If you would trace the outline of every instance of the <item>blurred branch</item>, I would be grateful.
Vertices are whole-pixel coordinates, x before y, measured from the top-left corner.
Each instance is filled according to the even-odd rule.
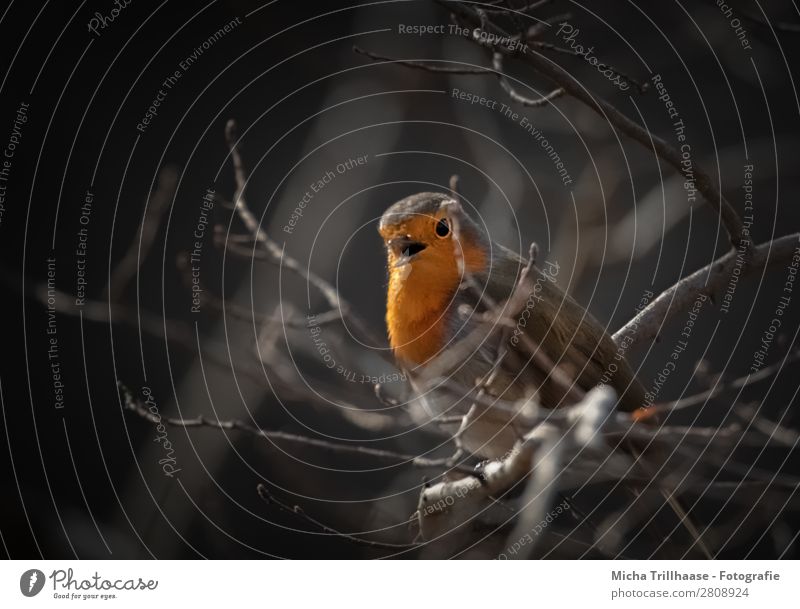
[[[174,167],[164,166],[158,173],[157,184],[156,188],[145,205],[145,215],[142,220],[140,238],[132,241],[126,253],[114,269],[102,295],[109,298],[111,302],[117,302],[122,296],[132,277],[136,275],[141,264],[146,258],[153,244],[165,213],[174,196],[177,185],[178,173]]]
[[[683,526],[686,527],[696,541],[700,536],[677,501],[679,494],[709,484],[697,463],[697,454],[703,454],[709,463],[720,461],[716,476],[735,464],[723,456],[734,447],[765,447],[764,438],[735,424],[724,427],[655,426],[638,423],[622,413],[615,413],[616,396],[611,387],[599,386],[588,393],[580,403],[562,407],[557,411],[562,417],[552,417],[534,427],[501,459],[485,463],[479,479],[445,480],[424,489],[418,503],[417,520],[424,540],[437,538],[473,519],[479,518],[488,509],[490,496],[500,496],[525,481],[525,491],[513,533],[506,539],[509,548],[514,547],[515,558],[531,555],[538,541],[534,529],[545,520],[557,492],[609,481],[616,485],[625,482],[644,486],[639,491],[643,492],[652,486],[661,498],[647,509],[658,509],[665,501],[673,506]],[[772,438],[766,444],[792,446],[798,435],[769,421],[759,421],[756,429],[765,435],[774,432],[781,436]],[[614,525],[621,540],[631,524],[620,522]],[[795,482],[772,477],[776,485],[794,488]],[[747,484],[757,480],[757,472],[748,470],[747,478],[740,482]],[[678,454],[671,455],[658,447],[679,446]],[[642,446],[644,451],[626,450],[624,447]],[[516,557],[520,544],[525,549]],[[678,456],[684,453],[684,464]]]
[[[753,13],[747,10],[737,9],[737,11],[741,13],[744,18],[751,22],[768,29],[773,29],[779,32],[794,34],[800,34],[800,24],[776,20],[765,21],[765,20]]]
[[[368,51],[354,45],[353,51],[376,61],[383,61],[387,63],[395,63],[405,67],[422,70],[434,73],[441,73],[453,75],[491,75],[497,77],[502,87],[512,100],[529,107],[541,107],[564,94],[564,89],[558,88],[538,98],[528,98],[518,93],[511,85],[503,72],[502,55],[496,53],[493,65],[494,69],[475,67],[465,67],[441,66],[429,61],[396,59]]]
[[[562,458],[565,447],[561,430],[551,425],[547,424],[539,427],[539,442],[535,452],[531,459],[531,466],[533,473],[528,480],[521,500],[522,506],[513,530],[507,539],[507,547],[514,547],[513,544],[529,535],[539,523],[546,522],[547,515],[557,491],[557,480],[563,467]],[[532,556],[539,539],[539,535],[534,535],[530,544],[524,546],[525,550],[518,555],[514,554],[515,558],[523,559]],[[611,408],[607,405],[600,405],[601,410],[607,413]]]
[[[364,456],[386,461],[391,461],[394,466],[407,464],[420,468],[454,469],[472,475],[475,470],[463,465],[449,467],[447,459],[433,459],[362,446],[340,443],[279,431],[264,430],[240,420],[225,420],[211,419],[202,415],[192,418],[166,417],[152,414],[146,406],[136,399],[126,387],[119,382],[119,389],[127,409],[153,424],[163,423],[172,426],[186,429],[203,427],[221,430],[236,430],[274,442],[285,442],[317,448],[338,454],[344,454]]]
[[[793,449],[800,446],[800,433],[759,415],[760,404],[758,408],[751,406],[744,406],[736,408],[736,414],[745,420],[756,429],[768,437],[773,441]]]
[[[556,434],[565,445],[574,441],[584,447],[596,446],[599,439],[598,426],[607,422],[612,425],[615,418],[608,416],[616,401],[616,395],[610,387],[602,386],[591,391],[581,403],[567,408],[570,417],[557,427],[552,423],[540,424],[526,434],[505,458],[485,464],[479,480],[473,477],[441,482],[423,489],[419,499],[417,514],[421,534],[424,539],[432,539],[477,516],[487,505],[486,500],[496,495],[501,495],[529,475],[545,477],[540,482],[556,490],[553,478],[561,474],[561,467],[537,468],[537,454],[542,459],[541,449],[552,445],[552,441]],[[434,506],[447,506],[444,510]]]
[[[529,13],[546,5],[553,3],[555,0],[536,0],[516,8],[512,7],[509,1],[500,2],[504,6],[490,7],[492,8],[484,7],[483,10],[487,13],[491,13],[506,14],[511,13],[517,15],[523,15]]]
[[[368,51],[354,44],[353,51],[376,61],[382,61],[388,63],[395,63],[402,66],[410,68],[423,70],[428,72],[458,75],[496,75],[495,71],[489,68],[469,67],[439,66],[432,62],[417,60],[404,60],[392,58]]]
[[[54,290],[55,310],[61,314],[100,324],[120,324],[131,327],[152,338],[166,340],[189,353],[202,355],[203,360],[221,370],[232,371],[245,377],[257,385],[263,385],[265,379],[263,370],[254,366],[234,365],[233,360],[219,354],[226,352],[220,344],[218,350],[199,345],[191,324],[179,320],[160,317],[146,310],[139,310],[117,303],[111,305],[107,302],[85,299],[83,305],[78,307],[71,304],[75,299],[74,295],[58,290]],[[287,397],[330,405],[323,397],[310,391],[306,392],[301,391],[296,383],[288,382],[278,376],[271,381],[274,385],[282,390]],[[34,297],[43,306],[48,306],[48,289],[43,283],[34,289]]]
[[[235,210],[239,217],[254,239],[270,257],[271,262],[296,274],[317,289],[327,301],[330,307],[341,312],[341,316],[349,322],[376,345],[378,341],[371,334],[366,325],[354,311],[350,304],[341,297],[335,287],[311,271],[306,269],[294,258],[285,253],[282,248],[268,236],[248,207],[244,194],[247,177],[237,145],[237,126],[235,120],[231,119],[226,123],[225,138],[233,161],[236,184],[234,199]]]
[[[307,323],[305,319],[286,316],[282,318],[276,315],[269,316],[257,312],[253,309],[222,298],[209,289],[203,282],[191,276],[188,253],[182,252],[177,257],[177,268],[181,273],[186,287],[190,289],[194,283],[201,288],[203,304],[214,310],[236,319],[264,325],[284,326],[299,329],[307,329]],[[338,310],[330,310],[315,315],[315,325],[321,326],[342,320]]]
[[[682,164],[683,159],[679,151],[635,121],[624,114],[609,102],[593,93],[562,67],[539,53],[532,50],[528,45],[509,47],[499,44],[473,39],[476,44],[490,47],[494,52],[520,59],[569,95],[582,102],[622,132],[647,148],[653,150],[657,156],[672,166],[685,177],[689,178]],[[718,215],[726,229],[734,247],[742,248],[746,256],[750,257],[752,247],[748,240],[743,238],[744,234],[741,218],[717,187],[711,177],[699,166],[694,164],[689,169],[693,176],[696,187]],[[447,0],[435,0],[459,19],[474,27],[478,27],[503,39],[513,38],[510,34],[491,20],[481,11],[469,5]]]
[[[526,41],[539,36],[546,32],[554,24],[572,19],[572,13],[567,12],[542,18],[536,23],[530,26],[525,34]]]
[[[309,515],[298,505],[291,506],[279,500],[262,484],[257,484],[257,491],[259,495],[267,504],[271,504],[276,506],[283,511],[299,517],[307,522],[320,529],[325,533],[334,537],[338,537],[356,544],[378,549],[399,550],[412,549],[421,545],[415,543],[405,544],[401,544],[371,541],[366,539],[349,534],[341,532],[315,519]]]
[[[739,253],[733,250],[718,259],[679,281],[664,291],[632,319],[613,335],[613,339],[618,343],[627,335],[632,341],[629,346],[652,340],[657,337],[663,326],[676,315],[691,308],[692,304],[699,294],[712,295],[715,291],[723,288],[737,266]],[[741,264],[739,278],[790,259],[800,245],[800,233],[794,233],[754,247],[749,264]]]
[[[648,417],[652,414],[668,413],[705,403],[709,400],[727,392],[747,387],[761,381],[772,377],[782,370],[785,365],[800,360],[800,350],[795,350],[794,352],[787,354],[785,358],[761,369],[754,373],[748,374],[725,383],[720,377],[712,388],[694,395],[669,403],[652,405],[644,414]]]
[[[220,227],[216,225],[214,233],[214,245],[236,256],[251,262],[255,261],[270,262],[270,257],[260,249],[254,249],[252,239],[249,235],[228,234]]]

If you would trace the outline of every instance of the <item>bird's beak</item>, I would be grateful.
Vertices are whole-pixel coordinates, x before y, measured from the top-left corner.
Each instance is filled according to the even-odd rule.
[[[408,236],[402,236],[390,239],[387,243],[387,245],[394,255],[397,260],[393,266],[398,267],[408,264],[415,255],[425,249],[425,245],[412,239]]]

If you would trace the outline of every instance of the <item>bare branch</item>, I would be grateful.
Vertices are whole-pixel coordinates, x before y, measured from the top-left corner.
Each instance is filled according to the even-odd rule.
[[[271,262],[270,257],[260,249],[254,248],[252,238],[248,235],[226,235],[224,230],[219,227],[215,227],[214,238],[214,245],[236,256],[252,262],[254,260],[266,262]]]
[[[536,456],[542,447],[549,444],[555,432],[552,422],[539,425],[527,434],[504,459],[489,462],[484,466],[479,480],[473,477],[441,482],[423,489],[419,501],[417,515],[423,539],[430,539],[443,534],[462,523],[475,517],[487,507],[487,500],[494,496],[499,496],[536,470]],[[613,424],[613,417],[607,416],[616,402],[616,397],[612,389],[602,385],[589,393],[583,402],[568,409],[568,416],[559,427],[558,434],[566,434],[562,439],[566,446],[573,438],[576,445],[586,448],[599,446],[598,426],[604,423]],[[554,483],[554,491],[559,489]]]
[[[269,316],[257,312],[252,308],[243,306],[229,300],[225,300],[208,288],[203,282],[191,277],[189,265],[189,256],[185,252],[177,255],[177,268],[182,274],[185,284],[190,288],[193,282],[201,288],[203,304],[216,311],[224,314],[234,319],[262,324],[303,329],[307,328],[307,320],[288,316],[281,317],[276,315]],[[331,310],[315,315],[315,325],[321,326],[342,320],[338,310]]]
[[[318,290],[327,301],[331,308],[341,311],[341,316],[375,344],[379,344],[368,329],[366,324],[358,316],[354,314],[351,305],[341,297],[335,287],[314,273],[305,269],[296,259],[286,254],[280,246],[268,236],[248,207],[244,196],[244,192],[247,179],[242,160],[237,145],[237,128],[235,120],[231,119],[226,124],[225,134],[226,140],[233,162],[236,181],[236,190],[234,201],[236,211],[247,229],[270,257],[270,262],[280,266],[298,275]]]
[[[274,442],[285,442],[317,448],[339,454],[366,456],[386,461],[391,461],[393,465],[411,465],[419,468],[454,469],[473,476],[474,470],[464,465],[459,465],[449,468],[448,459],[433,459],[362,446],[334,442],[285,432],[262,429],[240,420],[225,420],[211,419],[202,415],[192,418],[167,417],[153,414],[123,385],[119,383],[119,389],[123,397],[126,408],[141,417],[155,424],[163,423],[174,427],[187,428],[207,427],[222,430],[236,430]]]
[[[609,64],[600,62],[597,65],[598,70],[607,71],[634,86],[640,94],[646,93],[650,87],[648,82],[642,83],[637,79]],[[528,41],[528,45],[533,48],[550,51],[575,57],[584,57],[584,55],[570,49],[542,41]]]
[[[711,295],[726,284],[737,265],[737,251],[733,250],[706,266],[685,277],[663,292],[612,336],[618,344],[627,334],[632,341],[630,346],[654,339],[666,323],[676,315],[689,309],[699,294]],[[800,233],[794,233],[754,247],[750,263],[741,265],[740,278],[761,269],[789,260],[800,244]]]
[[[731,243],[736,247],[742,247],[749,258],[752,246],[748,240],[743,238],[744,233],[741,219],[736,211],[723,195],[708,173],[695,163],[689,170],[695,175],[689,176],[682,163],[683,159],[679,151],[624,114],[608,101],[596,95],[581,84],[562,67],[528,47],[522,49],[505,47],[495,43],[491,47],[494,51],[520,58],[567,93],[585,104],[622,132],[649,149],[653,149],[656,154],[687,178],[693,177],[696,187],[719,216],[729,235]],[[510,39],[510,34],[494,23],[483,18],[485,16],[470,6],[461,3],[438,0],[436,1],[461,19],[474,26],[480,26],[501,38]],[[482,45],[480,40],[473,40]]]
[[[488,8],[482,8],[486,13],[523,15],[531,12],[555,1],[553,0],[538,0],[517,8],[512,8],[509,3],[505,3],[505,6],[501,6]]]
[[[416,543],[404,544],[389,543],[373,541],[338,531],[314,518],[309,515],[298,505],[290,506],[276,498],[263,484],[257,484],[257,490],[258,494],[266,503],[275,505],[281,510],[299,517],[307,522],[320,529],[325,533],[335,537],[339,537],[346,540],[357,544],[379,549],[397,550],[412,549],[421,545]]]
[[[772,442],[778,443],[790,448],[797,448],[800,444],[800,433],[768,419],[758,414],[759,409],[752,406],[743,406],[736,409],[735,413],[748,422],[753,427],[770,438]]]
[[[533,473],[529,478],[522,500],[523,505],[513,530],[507,540],[507,547],[513,547],[514,543],[530,535],[532,542],[524,545],[524,551],[512,556],[521,559],[530,557],[533,553],[540,536],[531,534],[539,523],[546,522],[547,513],[551,509],[552,501],[557,491],[557,481],[563,465],[561,460],[565,443],[561,441],[561,431],[551,425],[545,424],[536,430],[542,432],[539,436],[540,440],[530,466]]]
[[[111,302],[116,302],[121,298],[132,277],[136,274],[142,261],[146,258],[153,244],[164,215],[175,193],[178,177],[177,171],[172,166],[164,166],[158,173],[156,188],[145,207],[146,211],[141,224],[141,235],[139,240],[134,239],[131,243],[128,250],[114,269],[110,279],[103,292],[104,297],[110,298]]]
[[[800,34],[800,24],[776,20],[766,21],[750,11],[739,9],[738,10],[744,18],[762,27],[769,29],[773,29],[779,32],[794,34]]]
[[[562,13],[542,19],[537,23],[530,26],[525,34],[527,41],[529,41],[546,32],[551,25],[564,21],[568,21],[572,19],[572,13]]]
[[[763,368],[754,373],[748,374],[727,382],[718,379],[712,388],[694,395],[688,396],[674,402],[653,405],[644,413],[648,417],[652,414],[658,414],[671,412],[702,404],[726,392],[744,388],[766,379],[770,378],[783,369],[786,364],[800,360],[800,350],[796,350],[781,360]]]
[[[564,94],[564,89],[558,88],[539,98],[535,99],[528,98],[518,93],[510,84],[502,72],[502,55],[495,53],[494,69],[466,67],[440,66],[430,62],[415,60],[400,60],[367,51],[355,45],[352,50],[373,60],[394,63],[406,67],[423,70],[434,73],[441,73],[457,75],[491,75],[497,77],[502,87],[512,100],[529,107],[541,107]]]
[[[358,46],[354,45],[352,50],[357,53],[365,56],[375,61],[383,61],[389,63],[395,63],[405,67],[422,70],[435,73],[441,73],[457,75],[495,75],[494,71],[488,68],[443,66],[429,62],[417,60],[402,60],[389,57],[368,51]]]
[[[493,55],[493,66],[498,74],[500,84],[503,89],[512,100],[529,107],[541,107],[549,103],[554,99],[561,97],[565,93],[564,89],[560,87],[538,98],[534,99],[523,96],[516,91],[504,75],[503,58],[503,54],[495,52]]]

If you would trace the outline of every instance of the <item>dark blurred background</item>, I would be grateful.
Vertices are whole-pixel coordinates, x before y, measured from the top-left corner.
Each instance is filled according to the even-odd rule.
[[[154,425],[124,408],[116,384],[121,381],[140,401],[148,387],[161,415],[238,419],[272,430],[408,453],[444,456],[450,449],[432,430],[421,429],[376,399],[372,386],[327,369],[304,322],[330,308],[319,292],[292,273],[251,257],[226,252],[215,242],[246,231],[227,203],[235,193],[234,171],[224,137],[226,121],[236,119],[249,178],[245,198],[265,231],[291,256],[336,287],[366,323],[368,334],[331,322],[320,330],[338,365],[358,375],[392,374],[383,324],[385,268],[376,222],[387,205],[417,191],[446,189],[450,175],[459,174],[463,197],[498,242],[523,253],[536,240],[544,258],[560,263],[559,282],[613,331],[630,319],[647,289],[656,293],[727,251],[727,237],[701,196],[691,203],[676,173],[577,101],[565,97],[541,109],[511,103],[494,77],[437,74],[374,62],[353,51],[353,44],[385,56],[489,64],[485,51],[459,36],[400,34],[399,24],[451,24],[447,10],[430,1],[372,3],[254,2],[137,2],[11,3],[2,15],[3,74],[0,116],[0,147],[18,139],[9,167],[0,233],[3,317],[0,533],[3,553],[14,558],[258,558],[372,558],[392,553],[330,535],[258,497],[257,483],[333,528],[384,541],[409,542],[415,534],[409,523],[426,471],[295,444],[270,442],[236,430],[166,428],[176,475],[164,475],[165,448]],[[643,83],[659,73],[684,122],[693,160],[709,170],[735,207],[744,213],[744,165],[753,164],[753,239],[758,243],[799,229],[797,150],[800,117],[796,87],[798,34],[790,28],[773,30],[750,2],[731,2],[752,47],[746,50],[716,2],[606,2],[599,6],[558,0],[535,12],[539,18],[569,12],[579,40],[601,59]],[[781,265],[739,281],[729,313],[707,305],[658,401],[704,390],[707,374],[744,375],[750,369],[788,274]],[[758,491],[733,520],[741,529],[720,557],[798,558],[796,506],[772,501]],[[580,82],[674,145],[672,123],[656,90],[621,92],[581,58],[553,54]],[[738,402],[762,404],[766,416],[796,429],[797,363],[789,363],[773,380],[745,389]],[[453,88],[506,104],[544,132],[574,181],[567,187],[533,135],[498,111],[453,98]],[[657,342],[629,354],[646,386],[663,367],[683,327],[680,315]],[[191,280],[181,262],[193,248],[208,188],[217,193],[203,233],[198,272],[204,291],[199,312],[192,312]],[[765,360],[775,363],[794,350],[800,310],[796,293]],[[796,449],[782,454],[754,451],[741,462],[789,476],[800,474]],[[717,424],[732,417],[731,395],[681,414],[680,424]],[[547,83],[522,65],[506,65],[530,96],[550,90]],[[763,7],[771,22],[800,23],[792,3],[770,2]],[[308,190],[330,172],[334,177],[311,196],[291,234],[283,229]],[[135,274],[105,290],[115,269],[128,256]],[[120,6],[117,16],[94,34],[86,24]],[[74,305],[80,269],[85,268],[86,305]],[[741,504],[718,499],[707,507],[710,517]],[[150,123],[136,130],[161,89],[162,101]],[[139,252],[143,224],[155,228],[151,247]],[[478,544],[461,556],[493,556],[498,549]],[[47,317],[48,268],[58,310]],[[55,406],[55,372],[63,384],[63,408]],[[150,195],[160,186],[167,194],[160,212]],[[90,216],[81,221],[87,190],[92,193]],[[388,393],[403,395],[402,383],[388,383]],[[13,129],[22,103],[28,120]],[[559,44],[555,27],[541,39]]]

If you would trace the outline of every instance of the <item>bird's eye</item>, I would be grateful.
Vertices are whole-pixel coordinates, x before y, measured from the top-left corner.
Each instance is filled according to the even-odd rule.
[[[438,221],[435,227],[435,232],[438,237],[443,238],[448,236],[450,232],[450,228],[447,220],[443,218]]]

